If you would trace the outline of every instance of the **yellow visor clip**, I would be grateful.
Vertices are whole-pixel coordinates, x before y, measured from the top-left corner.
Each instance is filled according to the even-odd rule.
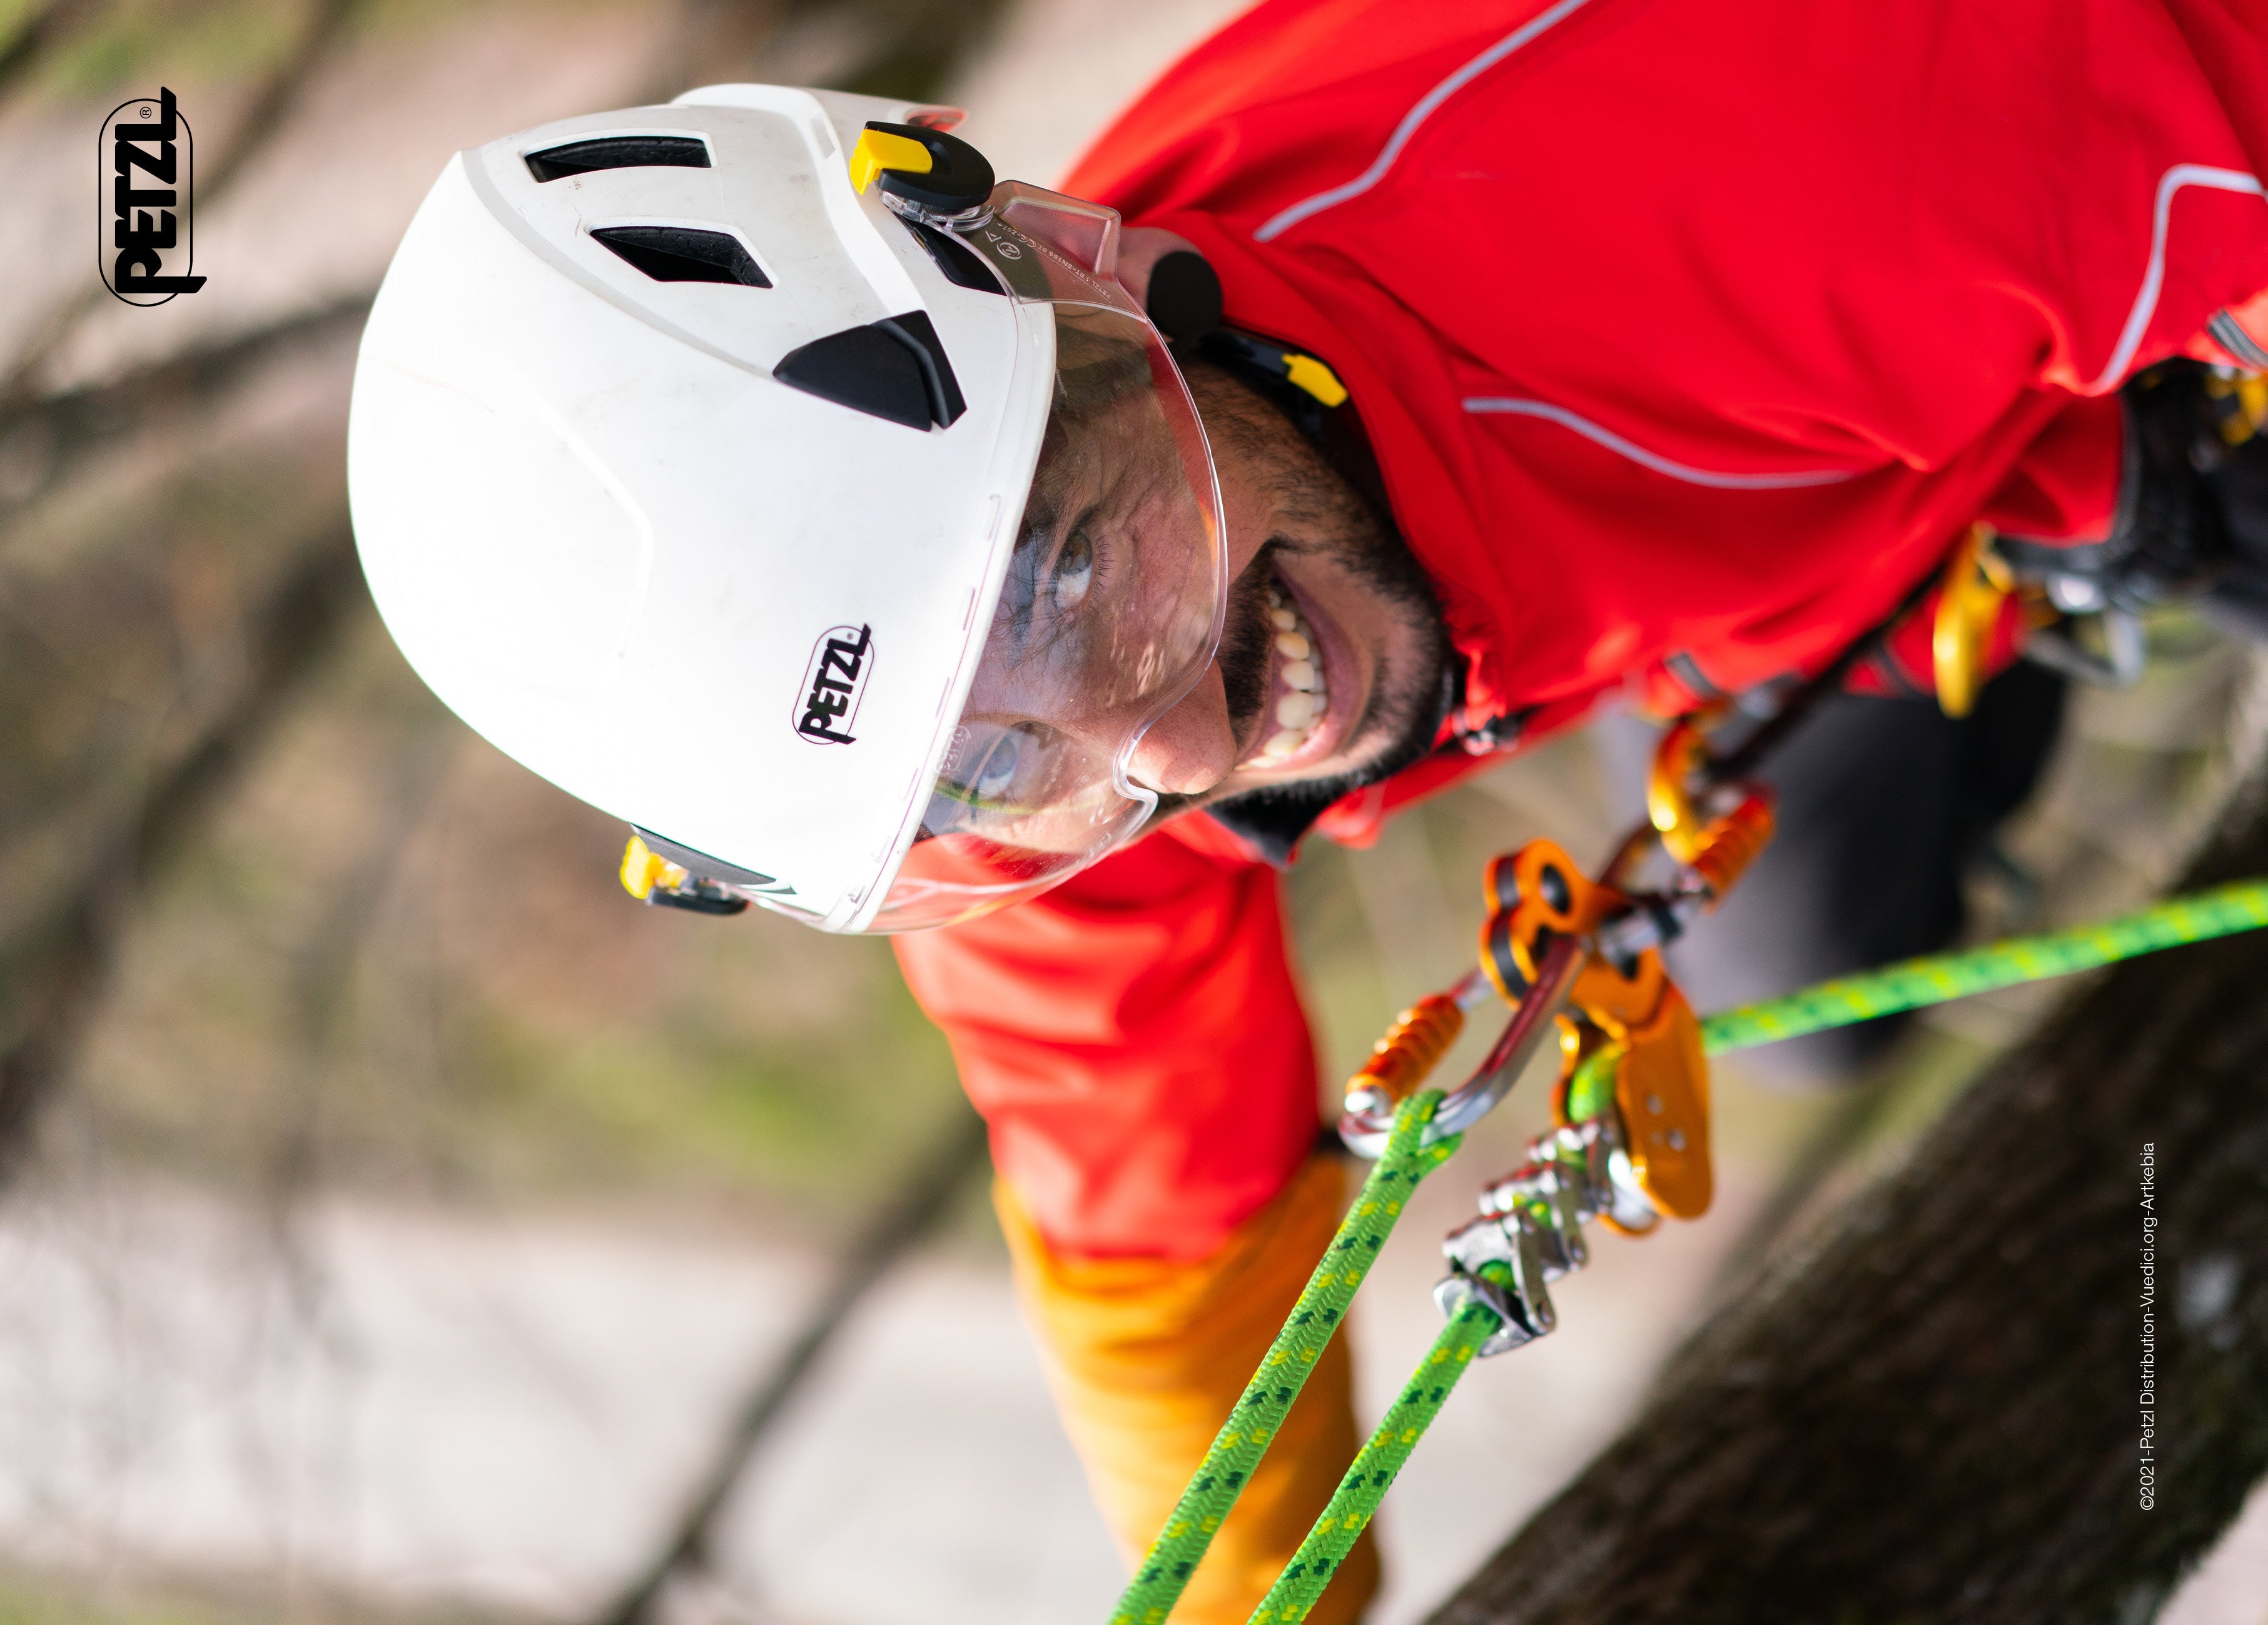
[[[855,189],[863,195],[878,174],[886,170],[911,173],[929,173],[934,165],[931,153],[919,143],[908,137],[873,129],[864,130],[850,155],[850,174]]]

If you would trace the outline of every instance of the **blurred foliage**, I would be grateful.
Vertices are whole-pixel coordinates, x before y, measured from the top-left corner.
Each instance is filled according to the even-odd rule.
[[[99,504],[62,500],[18,525],[0,561],[0,593],[5,593],[7,633],[0,638],[0,688],[11,696],[0,721],[0,916],[18,922],[53,904],[53,888],[70,875],[69,854],[108,825],[136,790],[180,752],[212,707],[224,702],[236,674],[232,634],[314,529],[335,512],[342,498],[337,470],[309,457],[304,438],[245,445],[223,423],[201,449],[221,454],[158,468],[109,469]]]
[[[24,1574],[0,1574],[0,1625],[495,1625],[491,1617],[457,1611],[377,1611],[331,1597],[288,1603],[148,1585],[96,1587]]]
[[[330,0],[0,0],[0,55],[15,38],[37,26],[42,31],[26,88],[45,98],[84,100],[158,81],[209,87],[254,79],[286,62]],[[873,95],[919,99],[934,97],[960,64],[987,40],[1003,9],[1003,0],[668,0],[643,7],[661,32],[674,25],[703,42],[687,70],[697,80],[738,66],[732,59],[785,43],[791,62],[782,77]],[[624,10],[621,0],[345,0],[351,38],[365,42],[424,34],[474,15],[519,11],[528,16],[530,36],[541,37],[548,14]],[[810,44],[823,36],[827,47],[813,54]]]
[[[144,78],[207,84],[256,75],[283,61],[306,28],[315,0],[110,0],[110,4],[74,7],[40,55],[33,83],[37,90],[57,98],[85,98]]]
[[[48,0],[0,0],[0,55],[5,55],[39,24]]]
[[[660,1199],[755,1202],[768,1213],[845,1219],[880,1198],[876,1188],[959,1108],[949,1055],[905,992],[885,943],[826,938],[766,914],[718,922],[637,905],[615,879],[622,827],[561,795],[470,737],[423,691],[372,620],[259,762],[194,861],[156,898],[135,932],[108,1015],[81,1069],[85,1103],[112,1148],[223,1185],[317,1178],[328,1187],[497,1201]]]
[[[236,1611],[219,1613],[200,1605],[166,1601],[122,1601],[114,1605],[91,1599],[82,1589],[48,1590],[0,1578],[0,1625],[268,1625],[264,1620]]]

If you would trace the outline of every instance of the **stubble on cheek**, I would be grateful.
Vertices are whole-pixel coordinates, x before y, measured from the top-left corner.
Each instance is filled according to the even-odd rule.
[[[1267,701],[1273,631],[1268,594],[1272,572],[1271,557],[1277,544],[1271,543],[1263,548],[1249,566],[1231,585],[1218,662],[1221,673],[1231,724],[1241,750],[1256,739]]]
[[[1362,638],[1372,651],[1371,685],[1337,761],[1299,779],[1278,780],[1263,790],[1224,788],[1197,799],[1207,803],[1288,790],[1317,795],[1375,782],[1427,753],[1439,725],[1453,655],[1432,582],[1403,541],[1281,413],[1231,375],[1200,362],[1189,374],[1218,458],[1241,465],[1243,489],[1255,493],[1270,537],[1231,585],[1219,660],[1231,723],[1241,749],[1248,751],[1265,730],[1274,634],[1268,591],[1278,570],[1297,580],[1315,566],[1347,578],[1380,612],[1377,621],[1360,630],[1341,624],[1344,636]]]

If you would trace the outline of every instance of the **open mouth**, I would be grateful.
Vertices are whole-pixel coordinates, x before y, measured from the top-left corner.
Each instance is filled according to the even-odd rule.
[[[1269,614],[1272,630],[1266,719],[1260,746],[1245,765],[1262,770],[1276,770],[1327,755],[1336,744],[1326,656],[1314,626],[1294,594],[1278,577],[1268,582]]]

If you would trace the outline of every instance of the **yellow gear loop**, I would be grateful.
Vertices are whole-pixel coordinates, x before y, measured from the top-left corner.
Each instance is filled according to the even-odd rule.
[[[2232,448],[2244,445],[2268,429],[2268,377],[2258,373],[2219,368],[2205,377],[2203,392],[2216,406],[2219,432],[2224,443]]]
[[[1983,687],[1991,639],[2007,599],[2016,585],[2010,570],[1992,547],[1995,533],[1981,520],[1971,526],[1948,559],[1940,579],[1932,639],[1934,685],[1940,709],[1950,718],[1969,715]]]

